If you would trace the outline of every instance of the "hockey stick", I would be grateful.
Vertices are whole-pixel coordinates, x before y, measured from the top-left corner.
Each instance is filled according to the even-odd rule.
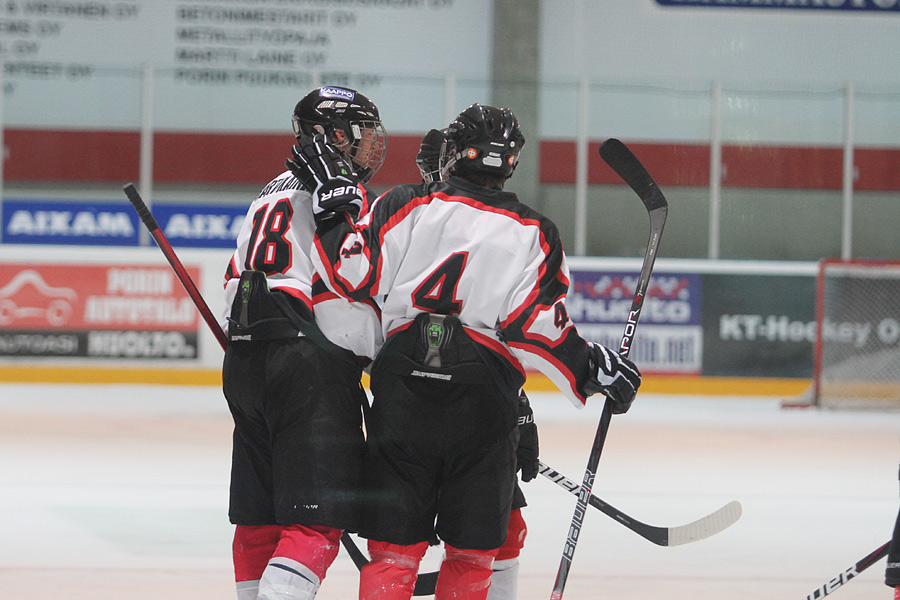
[[[805,600],[818,600],[831,593],[852,579],[887,555],[889,551],[890,541],[884,544],[860,560],[850,567],[846,569],[810,594],[805,597]]]
[[[143,223],[165,256],[180,281],[224,351],[229,341],[214,316],[162,231],[159,227],[155,219],[132,183],[128,183],[122,188]]]
[[[198,289],[171,246],[149,209],[132,183],[124,185],[123,190],[145,226],[160,248],[180,281],[224,351],[228,345],[228,338],[218,323]],[[347,551],[358,568],[368,562],[347,533],[342,533],[341,541]],[[433,573],[436,582],[437,573]],[[361,557],[362,563],[358,562]]]
[[[675,546],[698,541],[712,536],[728,528],[738,520],[742,513],[742,505],[737,501],[732,501],[712,513],[688,524],[671,527],[662,527],[650,525],[639,521],[615,508],[596,496],[590,495],[589,504],[649,541],[660,546]],[[539,473],[574,495],[578,496],[582,487],[542,462],[540,462]]]
[[[637,286],[619,349],[619,354],[626,358],[630,352],[637,325],[668,211],[667,201],[652,178],[640,162],[620,140],[609,138],[601,144],[599,151],[601,157],[638,195],[649,214],[651,227],[650,235]],[[592,447],[551,596],[551,600],[561,600],[577,542],[583,523],[599,461],[611,420],[613,407],[611,400],[607,396]]]

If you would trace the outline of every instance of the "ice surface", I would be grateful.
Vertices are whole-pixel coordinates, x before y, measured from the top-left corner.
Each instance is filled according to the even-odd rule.
[[[735,525],[712,538],[672,548],[657,547],[596,510],[589,508],[564,596],[573,599],[801,599],[890,538],[899,503],[897,473],[900,460],[900,414],[780,409],[778,398],[640,395],[629,414],[613,417],[593,493],[633,517],[652,525],[679,526],[713,511],[733,499],[743,503],[743,516]],[[234,598],[230,553],[232,529],[226,516],[232,423],[219,389],[202,387],[2,384],[0,396],[0,597],[21,600]],[[530,506],[523,510],[530,532],[521,558],[520,599],[549,598],[576,498],[541,477],[524,486]],[[561,395],[534,393],[532,399],[540,432],[542,461],[580,483],[602,405],[598,400],[579,412]],[[889,598],[883,560],[833,594],[836,600]],[[342,552],[318,593],[321,600],[355,598],[358,571]],[[439,554],[431,551],[425,569],[436,568]]]

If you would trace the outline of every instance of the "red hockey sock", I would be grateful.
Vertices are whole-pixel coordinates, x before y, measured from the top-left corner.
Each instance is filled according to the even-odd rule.
[[[487,596],[492,570],[492,564],[498,550],[470,550],[458,549],[445,544],[445,558],[440,569],[436,585],[435,600],[484,600]]]
[[[282,527],[278,525],[254,526],[236,525],[233,543],[233,559],[236,582],[259,580],[281,537]]]
[[[495,560],[508,560],[518,557],[523,547],[527,532],[527,528],[520,509],[514,509],[510,515],[506,541],[497,552]]]
[[[896,586],[895,589],[894,600],[900,600],[900,586]]]
[[[271,557],[286,557],[304,565],[319,578],[319,583],[324,580],[327,570],[335,559],[339,551],[339,541],[343,530],[330,527],[315,526],[289,525],[282,527],[281,537]]]
[[[428,547],[427,541],[412,545],[398,545],[370,540],[367,547],[372,560],[360,570],[359,600],[409,600],[412,596],[417,578],[419,564]]]

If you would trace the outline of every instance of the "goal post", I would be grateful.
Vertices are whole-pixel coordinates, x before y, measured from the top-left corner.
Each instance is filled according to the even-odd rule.
[[[803,398],[784,401],[784,407],[811,406],[832,408],[885,409],[900,410],[900,261],[823,259],[819,263],[816,290],[816,327],[811,388]]]

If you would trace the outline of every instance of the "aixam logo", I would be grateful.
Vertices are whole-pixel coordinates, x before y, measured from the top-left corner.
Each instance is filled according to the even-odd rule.
[[[63,326],[69,319],[73,311],[72,303],[78,298],[74,289],[60,287],[56,288],[48,285],[37,271],[29,269],[21,271],[9,282],[0,289],[0,325],[9,325],[18,320],[31,319],[42,319],[52,326]]]
[[[6,235],[11,236],[78,236],[127,238],[133,235],[135,231],[128,214],[124,212],[98,211],[83,210],[79,211],[55,210],[17,210],[12,215],[6,227]]]
[[[320,92],[320,96],[334,97],[343,98],[349,100],[353,100],[355,96],[354,92],[343,88],[333,87],[323,87]]]

